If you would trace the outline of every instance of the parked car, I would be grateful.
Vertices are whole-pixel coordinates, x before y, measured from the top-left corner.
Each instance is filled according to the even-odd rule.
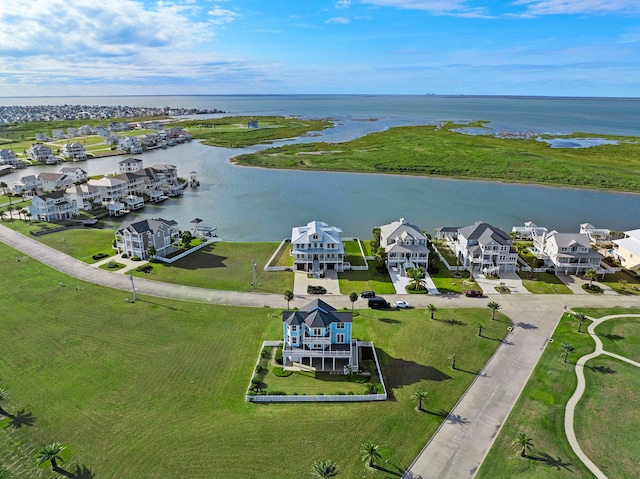
[[[411,307],[411,306],[408,302],[402,301],[395,301],[395,307],[402,309],[412,308]]]
[[[384,298],[375,296],[373,297],[368,299],[368,307],[372,309],[387,309],[391,307],[391,306]]]
[[[483,296],[483,292],[482,291],[474,290],[469,290],[464,292],[465,296],[470,297],[481,297]]]
[[[364,291],[359,295],[363,298],[371,298],[375,297],[375,292],[373,291],[367,290],[369,291]]]

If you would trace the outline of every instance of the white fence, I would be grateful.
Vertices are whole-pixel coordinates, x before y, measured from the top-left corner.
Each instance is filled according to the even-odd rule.
[[[441,261],[449,271],[462,271],[467,269],[463,266],[451,266],[440,252],[436,246],[432,243],[433,248],[436,253],[438,254],[439,258]]]
[[[292,269],[292,266],[271,266],[272,262],[275,261],[276,256],[278,255],[280,251],[284,246],[285,244],[291,241],[287,238],[283,239],[278,247],[268,261],[264,267],[264,271],[284,271],[288,269]]]
[[[363,394],[357,395],[353,394],[335,395],[249,395],[247,390],[245,397],[245,401],[250,402],[267,403],[278,402],[282,403],[293,402],[353,402],[376,401],[383,401],[388,399],[387,392],[382,373],[373,342],[361,341],[357,341],[357,347],[371,347],[378,374],[383,390],[383,394]],[[261,351],[267,346],[272,346],[277,347],[281,341],[264,341],[262,347]],[[259,354],[256,364],[258,366],[261,358]]]
[[[205,246],[211,243],[218,241],[218,238],[212,238],[178,255],[168,258],[157,256],[151,256],[152,259],[160,261],[169,264],[179,260],[201,249]]]

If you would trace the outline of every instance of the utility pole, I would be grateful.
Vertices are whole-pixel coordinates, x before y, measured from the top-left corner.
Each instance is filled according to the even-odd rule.
[[[132,288],[133,296],[133,300],[136,301],[137,299],[136,291],[135,288],[134,281],[132,273],[132,271],[130,271],[130,276]]]
[[[257,267],[255,260],[253,262],[253,280],[252,285],[254,289],[255,289],[257,285],[256,276],[256,265]]]

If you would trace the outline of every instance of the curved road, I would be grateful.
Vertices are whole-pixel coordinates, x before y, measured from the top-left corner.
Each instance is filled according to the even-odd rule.
[[[503,311],[514,322],[514,328],[404,475],[408,479],[456,479],[473,478],[538,361],[566,306],[571,307],[604,307],[615,306],[638,307],[636,297],[613,295],[606,296],[542,295],[502,295],[488,294],[492,300],[499,300]],[[0,241],[64,273],[85,281],[126,291],[131,291],[130,277],[94,268],[0,224]],[[281,295],[211,290],[158,282],[141,278],[135,278],[136,293],[197,302],[243,306],[283,308],[285,302]],[[425,296],[412,296],[411,301],[416,307],[425,307],[431,302],[439,308],[461,308],[484,307],[486,299],[468,298],[458,295]],[[352,307],[347,296],[332,296],[329,300],[336,307]],[[388,300],[406,299],[406,295],[388,296]],[[301,300],[313,299],[305,296],[295,296]]]

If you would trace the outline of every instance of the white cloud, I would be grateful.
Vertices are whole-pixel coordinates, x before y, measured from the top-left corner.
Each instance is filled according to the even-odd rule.
[[[211,22],[216,25],[220,25],[233,22],[241,16],[238,13],[228,10],[223,9],[217,6],[211,10],[207,13],[213,18]]]
[[[640,13],[640,2],[637,0],[517,0],[511,5],[527,5],[527,15],[570,14],[635,14]]]
[[[336,8],[349,8],[351,4],[351,0],[338,0],[336,3]]]
[[[332,17],[334,18],[330,18],[325,21],[326,24],[334,23],[343,24],[345,25],[350,23],[350,19],[343,17]]]
[[[394,7],[400,9],[425,10],[435,12],[451,12],[467,8],[466,7],[467,0],[364,0],[365,3],[386,7]]]

